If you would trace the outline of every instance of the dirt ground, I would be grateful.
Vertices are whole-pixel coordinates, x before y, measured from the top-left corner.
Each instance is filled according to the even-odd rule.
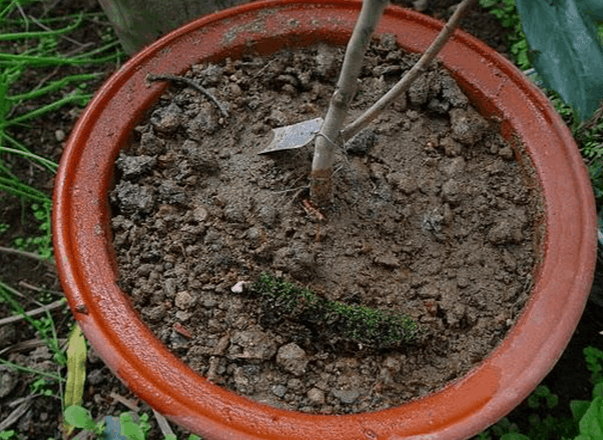
[[[23,438],[38,439],[53,436],[60,439],[61,411],[58,386],[54,388],[54,395],[47,396],[37,393],[32,396],[30,389],[35,376],[1,369],[2,383],[0,401],[0,422],[5,421],[11,412],[24,403],[28,403],[23,413],[11,427],[23,434]],[[600,332],[603,327],[603,309],[590,302],[573,337],[559,362],[543,382],[560,397],[559,407],[553,412],[557,416],[569,416],[568,402],[573,399],[589,399],[591,389],[581,350],[590,345],[603,349],[603,341]],[[86,364],[88,376],[84,400],[94,416],[116,415],[133,407],[149,412],[149,408],[133,396],[115,377],[92,350]],[[38,306],[31,300],[38,297],[40,288],[50,293],[49,302],[61,298],[60,287],[53,267],[22,257],[0,253],[0,279],[18,289],[24,296],[21,304],[27,310]],[[65,140],[82,109],[74,106],[37,121],[26,129],[18,128],[11,129],[11,134],[31,147],[35,152],[59,160]],[[0,326],[0,357],[34,368],[57,370],[56,365],[38,337],[28,325],[18,322]],[[37,223],[28,209],[17,198],[3,197],[0,209],[0,223],[12,225],[8,232],[0,234],[0,245],[9,246],[17,236],[37,235]],[[501,52],[506,53],[504,41],[505,30],[486,11],[476,8],[461,26],[473,33]],[[19,177],[49,194],[52,189],[52,174],[20,161],[14,168]],[[101,45],[103,28],[107,22],[87,25],[76,37],[81,41]],[[67,309],[53,311],[60,340],[65,343],[70,319]],[[449,6],[454,5],[453,1],[432,1],[424,12],[439,17],[447,17]],[[528,407],[525,402],[508,416],[523,427],[528,426]],[[79,2],[60,2],[55,13],[76,12],[82,8]],[[153,419],[149,439],[162,439],[161,432]],[[23,85],[23,90],[29,90],[39,82],[39,76],[33,75]],[[0,307],[0,317],[11,316],[11,311],[4,302]],[[99,68],[108,74],[118,66],[107,65]],[[174,428],[179,435],[185,432]],[[412,6],[412,2],[407,0],[407,6]]]

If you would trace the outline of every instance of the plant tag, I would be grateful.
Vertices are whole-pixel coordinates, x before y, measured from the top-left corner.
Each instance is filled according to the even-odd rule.
[[[283,127],[279,127],[272,130],[273,134],[272,138],[268,146],[257,154],[264,154],[272,152],[286,150],[302,148],[310,143],[319,132],[323,122],[323,117],[314,119]]]

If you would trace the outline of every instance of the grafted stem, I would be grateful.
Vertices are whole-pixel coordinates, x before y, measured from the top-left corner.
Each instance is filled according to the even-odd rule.
[[[365,0],[359,18],[347,47],[341,73],[321,130],[316,139],[311,178],[311,199],[319,206],[324,206],[330,203],[332,195],[332,169],[337,145],[341,145],[363,129],[393,101],[406,91],[437,55],[454,32],[465,13],[478,0],[463,0],[459,5],[438,36],[416,64],[404,76],[398,83],[361,116],[343,129],[343,124],[356,90],[356,84],[362,65],[363,58],[373,33],[388,2],[387,0]]]
[[[311,196],[313,201],[320,206],[328,204],[331,198],[331,176],[336,146],[341,143],[340,133],[351,102],[356,91],[357,81],[362,65],[363,58],[371,38],[389,0],[364,0],[360,14],[347,47],[340,76],[334,93],[331,99],[328,111],[320,133],[316,138],[311,177]]]

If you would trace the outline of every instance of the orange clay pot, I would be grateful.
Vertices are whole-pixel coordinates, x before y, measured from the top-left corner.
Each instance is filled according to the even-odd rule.
[[[519,320],[502,343],[478,366],[440,391],[392,409],[354,415],[328,416],[286,411],[258,403],[216,386],[187,367],[153,336],[116,283],[116,264],[112,253],[108,198],[116,156],[145,112],[163,92],[167,84],[145,82],[148,72],[182,74],[194,63],[240,56],[249,47],[265,54],[287,47],[300,47],[324,40],[335,45],[346,45],[359,13],[361,2],[346,0],[278,0],[256,2],[204,17],[169,34],[133,57],[104,85],[78,121],[61,160],[54,196],[54,243],[59,274],[72,311],[84,333],[106,363],[135,394],[176,423],[209,439],[364,440],[385,439],[463,439],[476,434],[506,415],[532,391],[559,359],[579,320],[591,286],[596,254],[596,230],[594,200],[588,176],[571,134],[545,98],[512,64],[482,43],[459,30],[438,56],[482,114],[500,120],[503,135],[521,148],[535,169],[536,179],[545,200],[546,218],[542,243],[542,259],[534,278],[533,294]],[[393,33],[406,50],[423,52],[444,24],[409,10],[390,6],[383,17],[376,33]]]

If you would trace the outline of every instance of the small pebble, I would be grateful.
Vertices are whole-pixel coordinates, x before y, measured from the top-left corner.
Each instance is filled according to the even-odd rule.
[[[287,390],[286,386],[282,385],[274,385],[272,388],[272,393],[278,397],[283,398],[285,395],[287,391]]]
[[[176,293],[175,304],[179,309],[186,309],[191,308],[193,305],[194,307],[195,299],[188,291],[183,291],[181,292]]]
[[[238,281],[231,289],[231,291],[234,293],[243,293],[246,289],[246,287],[248,283],[244,281]]]
[[[65,132],[61,129],[59,129],[55,131],[55,139],[59,142],[63,142],[61,141],[65,140],[66,136]]]
[[[309,400],[312,404],[321,405],[325,403],[325,393],[321,390],[317,388],[313,388],[308,391],[307,396]]]
[[[357,400],[360,395],[359,391],[355,389],[350,389],[340,390],[336,389],[332,391],[332,394],[344,404],[353,404]]]
[[[511,160],[514,158],[514,154],[512,149],[508,146],[505,146],[498,151],[499,156],[506,160]]]
[[[276,362],[285,370],[297,376],[300,376],[306,372],[308,361],[305,351],[295,343],[291,343],[280,347],[277,353]]]

